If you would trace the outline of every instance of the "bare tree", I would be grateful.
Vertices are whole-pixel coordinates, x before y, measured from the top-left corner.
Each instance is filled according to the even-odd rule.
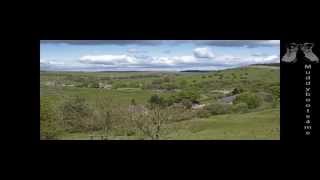
[[[96,102],[99,109],[99,118],[97,119],[100,119],[103,129],[104,134],[104,138],[107,139],[111,132],[113,127],[112,110],[111,103],[112,105],[112,98],[110,97],[100,97]]]
[[[163,132],[163,130],[164,124],[170,120],[170,110],[168,107],[154,106],[150,109],[148,109],[142,106],[136,106],[131,113],[133,113],[132,118],[132,119],[135,123],[137,129],[145,136],[152,139],[153,140],[158,140],[161,136]]]

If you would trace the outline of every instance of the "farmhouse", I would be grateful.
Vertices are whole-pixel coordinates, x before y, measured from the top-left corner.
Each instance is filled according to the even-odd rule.
[[[110,89],[112,88],[112,85],[110,84],[99,83],[99,88]]]
[[[205,107],[207,105],[205,104],[197,104],[196,103],[192,104],[192,107],[190,108],[195,109],[201,109]]]

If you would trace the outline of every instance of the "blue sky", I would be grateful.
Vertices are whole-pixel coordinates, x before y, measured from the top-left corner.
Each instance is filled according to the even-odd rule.
[[[280,44],[280,40],[42,40],[40,43],[40,66],[41,70],[64,71],[177,71],[190,69],[205,70],[213,70],[222,69],[260,63],[270,63],[279,62]]]

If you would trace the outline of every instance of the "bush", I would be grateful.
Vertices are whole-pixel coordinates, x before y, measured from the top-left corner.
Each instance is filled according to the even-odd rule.
[[[237,113],[238,112],[243,113],[248,112],[248,105],[245,103],[239,103],[232,106],[232,111]]]
[[[275,98],[275,99],[279,99],[280,97],[280,86],[279,85],[277,86],[272,86],[269,88],[271,92]]]
[[[234,88],[232,92],[232,95],[234,95],[242,93],[244,90],[241,88]]]
[[[231,110],[231,105],[223,103],[214,103],[212,104],[211,104],[207,106],[206,107],[205,109],[209,111],[212,115],[225,114],[230,113],[232,109]]]
[[[191,109],[192,105],[192,102],[191,101],[187,99],[183,99],[181,102],[183,106],[187,109]]]
[[[256,94],[260,97],[262,97],[260,98],[264,100],[262,101],[269,102],[273,102],[275,99],[272,94],[264,92],[260,92]]]
[[[60,108],[61,108],[62,115],[62,119],[64,124],[64,128],[68,131],[73,132],[85,131],[90,130],[90,120],[93,114],[93,113],[92,109],[90,109],[88,104],[87,104],[85,99],[78,96],[69,99],[64,102]]]
[[[194,90],[185,90],[187,91],[182,91],[172,97],[176,100],[174,101],[178,103],[184,100],[188,100],[192,102],[197,102],[200,97],[200,93],[198,91]]]
[[[57,129],[57,119],[53,111],[52,107],[47,100],[42,98],[40,101],[40,139],[55,139],[58,134]]]
[[[181,107],[170,107],[171,111],[171,121],[173,122],[177,122],[187,120],[189,120],[197,116],[196,112],[195,111],[187,110]]]
[[[95,82],[93,82],[89,84],[89,87],[92,88],[99,88],[99,83]]]
[[[211,116],[211,114],[209,110],[205,109],[200,109],[202,110],[197,111],[197,117],[202,118],[207,118]]]
[[[159,96],[155,94],[156,95],[152,95],[149,100],[149,102],[152,108],[153,107],[156,105],[163,107],[167,105],[167,104],[164,98]]]
[[[170,82],[170,77],[169,76],[165,76],[162,81],[165,82]]]
[[[237,96],[235,100],[234,101],[235,104],[241,103],[245,103],[247,104],[249,109],[253,109],[256,108],[261,105],[262,101],[262,99],[260,97],[253,93],[249,93],[250,92],[246,93],[243,93]]]

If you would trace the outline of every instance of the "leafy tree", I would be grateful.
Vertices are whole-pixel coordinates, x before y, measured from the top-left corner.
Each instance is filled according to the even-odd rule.
[[[65,101],[60,108],[61,108],[62,115],[62,119],[64,124],[64,128],[67,130],[72,132],[76,132],[90,130],[90,127],[88,123],[90,122],[89,120],[91,117],[93,112],[90,108],[85,99],[79,96],[75,96]]]
[[[154,95],[152,95],[149,100],[150,106],[152,108],[156,107],[154,106],[158,106],[162,107],[167,106],[167,102],[166,99],[156,94]]]

